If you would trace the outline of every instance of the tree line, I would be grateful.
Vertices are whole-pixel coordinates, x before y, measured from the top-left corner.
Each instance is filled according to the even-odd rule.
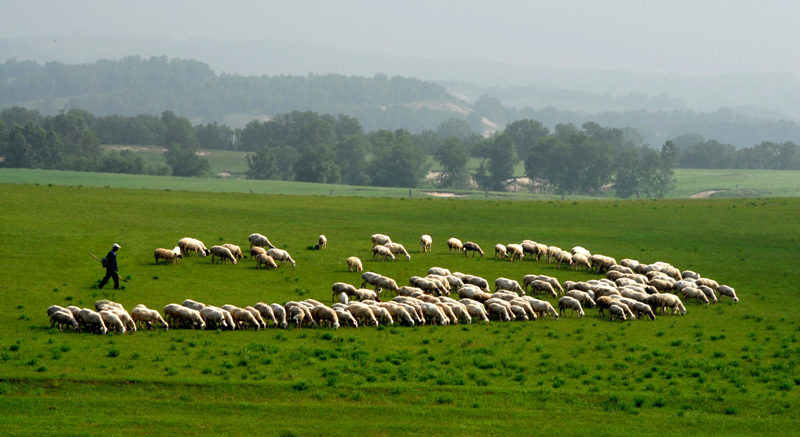
[[[800,169],[800,148],[797,144],[764,142],[749,148],[740,149],[695,135],[682,135],[656,149],[649,146],[637,130],[604,127],[592,121],[578,127],[570,123],[558,124],[551,130],[538,120],[522,119],[487,137],[475,133],[467,120],[453,118],[441,123],[437,129],[414,134],[405,129],[365,131],[359,119],[342,114],[336,116],[301,110],[280,114],[268,120],[254,120],[238,130],[216,122],[192,125],[188,119],[164,110],[160,117],[148,115],[98,117],[87,111],[75,109],[53,116],[43,116],[36,111],[14,106],[0,111],[0,165],[9,167],[185,176],[211,176],[209,161],[197,153],[200,149],[245,151],[248,168],[246,178],[415,188],[425,185],[446,189],[476,189],[499,192],[520,188],[547,194],[601,196],[606,188],[614,187],[616,197],[663,197],[674,188],[674,167],[699,168]],[[165,149],[165,164],[145,164],[143,158],[127,150],[103,150],[100,145],[158,145]],[[514,177],[516,165],[523,163],[526,181]],[[468,170],[470,160],[477,160],[477,170]]]

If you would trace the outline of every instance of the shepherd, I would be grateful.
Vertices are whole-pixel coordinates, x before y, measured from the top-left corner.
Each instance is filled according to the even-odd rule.
[[[108,253],[105,258],[106,276],[98,283],[98,288],[102,289],[111,278],[114,282],[114,289],[119,289],[119,277],[116,252],[122,247],[118,244],[114,243],[111,250]]]

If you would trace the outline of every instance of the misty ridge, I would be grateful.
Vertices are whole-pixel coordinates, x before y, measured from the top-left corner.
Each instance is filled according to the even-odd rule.
[[[483,61],[400,57],[333,49],[313,44],[267,40],[235,42],[211,40],[180,41],[168,38],[109,36],[78,33],[69,35],[0,39],[1,78],[0,107],[24,106],[48,115],[69,108],[82,108],[99,115],[159,114],[168,109],[197,122],[222,122],[235,127],[291,110],[307,110],[358,117],[367,131],[404,128],[414,133],[435,129],[450,118],[467,119],[473,131],[487,134],[519,119],[534,119],[551,128],[558,124],[596,122],[604,126],[639,130],[645,143],[657,146],[684,134],[698,135],[743,148],[765,141],[800,141],[800,79],[788,74],[754,74],[696,77],[615,72],[531,68]],[[46,77],[40,84],[34,79]]]

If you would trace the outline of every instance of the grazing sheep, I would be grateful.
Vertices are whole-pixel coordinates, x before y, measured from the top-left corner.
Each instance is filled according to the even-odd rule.
[[[178,245],[181,252],[184,257],[188,254],[189,251],[194,251],[196,257],[200,256],[204,257],[209,255],[210,253],[202,241],[190,237],[186,237],[179,240]]]
[[[549,302],[542,300],[537,299],[529,296],[525,296],[521,298],[526,300],[537,314],[539,318],[544,317],[549,313],[555,320],[559,320],[559,313],[554,310],[553,306]]]
[[[432,243],[432,239],[430,235],[422,235],[420,239],[419,253],[426,252],[424,253],[428,253],[431,251]]]
[[[555,298],[558,297],[558,293],[556,292],[551,284],[542,280],[535,280],[530,283],[531,288],[532,292],[536,295],[542,293],[547,294]]]
[[[612,266],[618,264],[614,258],[602,255],[596,254],[590,257],[589,259],[592,265],[593,269],[596,269],[596,273],[600,274],[608,270]]]
[[[613,304],[609,307],[610,318],[613,322],[615,317],[620,321],[625,321],[626,319],[625,311],[619,305]]]
[[[504,245],[499,243],[495,245],[495,259],[502,259],[500,260],[507,258],[508,254],[507,247]]]
[[[221,259],[224,264],[228,260],[232,261],[233,265],[236,265],[237,261],[236,259],[229,249],[223,246],[215,245],[210,248],[209,250],[211,254],[211,261],[213,265],[214,263],[215,256]]]
[[[327,246],[327,239],[325,235],[320,235],[318,238],[318,242],[316,246],[315,244],[315,249],[320,250],[326,250]]]
[[[402,244],[396,243],[387,243],[383,245],[388,248],[391,252],[391,253],[395,255],[399,254],[403,254],[407,260],[410,260],[410,255],[406,250]]]
[[[584,306],[591,308],[595,307],[595,303],[588,293],[578,290],[571,290],[566,292],[566,296],[568,296],[577,300]]]
[[[636,315],[640,320],[644,320],[642,316],[648,316],[651,320],[655,320],[656,317],[651,307],[646,303],[638,301],[635,301],[628,305],[631,310],[635,311]]]
[[[316,319],[317,324],[321,326],[323,322],[332,327],[335,331],[340,327],[340,323],[339,318],[335,310],[331,308],[324,305],[318,305],[311,308],[311,315]]]
[[[249,235],[248,239],[252,248],[254,246],[263,247],[268,247],[271,249],[276,248],[271,243],[266,236],[256,233]]]
[[[341,326],[350,326],[356,329],[358,328],[358,322],[349,311],[342,309],[334,309],[339,320]]]
[[[246,306],[244,309],[252,314],[258,324],[259,324],[260,328],[266,328],[266,324],[261,315],[260,311],[259,311],[252,306]]]
[[[709,301],[716,304],[718,301],[718,299],[714,290],[709,287],[702,285],[696,287],[705,294]]]
[[[226,243],[222,245],[222,246],[228,249],[234,257],[238,260],[239,260],[243,259],[243,255],[242,251],[240,247],[236,245],[228,243]]]
[[[679,310],[682,316],[686,314],[686,310],[679,298],[677,296],[667,293],[659,293],[657,294],[653,294],[649,296],[646,303],[652,307],[656,311],[660,308],[662,316],[665,313],[667,308],[671,308],[674,314],[678,313]]]
[[[415,321],[406,308],[397,303],[391,302],[385,302],[378,305],[386,310],[392,318],[400,323],[404,323],[410,326],[415,326]]]
[[[699,305],[701,303],[709,304],[709,300],[703,291],[698,288],[694,287],[685,287],[680,290],[680,293],[688,303],[688,299],[695,299]]]
[[[394,279],[384,276],[380,276],[374,281],[375,289],[376,293],[380,294],[383,289],[388,290],[395,293],[395,297],[399,289],[398,285]]]
[[[377,281],[382,275],[372,272],[363,272],[362,275],[363,282],[362,283],[361,288],[366,288],[367,284],[371,285],[376,286]]]
[[[169,260],[172,264],[176,264],[178,258],[183,258],[180,248],[177,246],[172,250],[161,248],[156,249],[154,253],[156,265],[160,259],[164,259],[166,264]]]
[[[513,305],[510,306],[511,312],[515,317],[515,320],[520,321],[525,321],[529,320],[529,317],[524,308],[518,305],[511,304]]]
[[[362,262],[361,261],[358,257],[353,256],[346,259],[348,268],[348,272],[359,272],[363,270]]]
[[[588,258],[584,255],[579,253],[572,255],[571,265],[576,271],[581,266],[585,266],[588,271],[591,267]]]
[[[252,312],[243,308],[233,307],[235,308],[227,309],[230,313],[233,319],[235,324],[241,329],[246,329],[250,326],[255,326],[256,331],[260,329],[263,322],[261,324]]]
[[[224,330],[227,329],[234,329],[233,325],[229,325],[222,309],[210,306],[202,309],[200,312],[201,317],[207,328],[216,328]]]
[[[361,288],[362,289],[356,289],[355,292],[354,297],[359,301],[371,300],[375,300],[378,298],[378,294],[373,290]]]
[[[500,277],[495,280],[495,291],[504,290],[508,290],[516,293],[520,295],[525,295],[525,292],[516,280],[505,278]]]
[[[160,323],[165,330],[168,330],[169,326],[165,320],[163,319],[158,311],[149,309],[141,303],[131,310],[131,316],[133,321],[141,326],[146,327],[149,329],[152,327],[154,322]]]
[[[524,250],[522,246],[518,244],[511,243],[506,246],[509,258],[512,263],[515,258],[522,260],[524,257]]]
[[[452,238],[448,239],[447,244],[449,249],[449,253],[452,253],[452,250],[461,251],[463,250],[463,245],[461,241],[459,239],[455,238]]]
[[[186,307],[178,307],[173,315],[177,320],[176,325],[185,327],[186,326],[191,327],[191,329],[195,329],[195,327],[199,327],[201,329],[205,329],[206,326],[204,321],[203,321],[199,311]]]
[[[337,282],[332,285],[332,301],[336,301],[338,296],[343,293],[349,296],[357,296],[357,291],[356,287],[350,284],[345,283],[341,282]]]
[[[67,310],[68,311],[67,309],[58,305],[53,305],[47,308],[47,314],[49,318],[54,312],[61,311]]]
[[[528,320],[534,321],[538,319],[536,312],[528,301],[522,298],[517,297],[511,300],[510,302],[512,305],[520,307],[524,309]]]
[[[430,274],[442,276],[446,277],[448,276],[452,276],[452,274],[449,269],[438,267],[432,267],[428,270],[428,274]]]
[[[384,261],[389,257],[393,261],[395,260],[395,256],[388,247],[377,245],[372,248],[373,255],[372,259],[374,260],[377,256],[379,260]]]
[[[353,316],[357,320],[364,326],[368,324],[378,328],[379,323],[374,314],[368,305],[358,302],[350,302],[347,306],[348,310]]]
[[[430,319],[435,320],[441,325],[449,325],[449,319],[441,308],[434,303],[422,302],[419,306],[423,312],[425,316]]]
[[[572,263],[572,255],[570,252],[562,251],[555,254],[554,258],[558,261],[558,268],[560,269],[562,263],[567,265],[571,265]]]
[[[681,278],[684,279],[694,279],[696,280],[701,278],[701,276],[697,273],[693,271],[689,270],[686,270],[681,272]]]
[[[295,262],[287,251],[280,249],[271,248],[267,251],[267,255],[271,257],[276,261],[281,261],[281,265],[285,265],[286,261],[289,261],[294,268],[296,266],[296,262]]]
[[[476,318],[485,323],[489,323],[489,318],[487,313],[483,305],[475,304],[467,304],[466,307],[468,313],[471,317]]]
[[[109,310],[103,310],[98,312],[102,318],[104,323],[109,329],[121,334],[126,334],[126,329],[123,323],[117,315],[113,312]]]
[[[163,309],[164,315],[165,320],[171,325],[175,325],[179,321],[176,316],[178,309],[182,306],[174,303],[166,304]]]
[[[268,320],[272,322],[272,326],[278,327],[278,322],[272,309],[270,306],[262,302],[258,302],[252,306],[259,312],[263,320]],[[265,326],[266,328],[266,321]]]
[[[267,250],[262,247],[258,246],[251,246],[250,251],[250,257],[255,260],[257,256],[261,254],[266,255],[266,251]]]
[[[278,322],[278,325],[283,329],[288,329],[288,324],[286,316],[286,311],[284,307],[276,303],[272,303],[270,306],[273,312],[275,318]]]
[[[81,326],[81,330],[85,327],[90,328],[94,328],[102,335],[107,335],[108,330],[101,315],[97,312],[87,308],[82,308],[84,309],[80,309],[80,317],[79,322]]]
[[[386,243],[390,243],[392,242],[390,237],[386,235],[382,234],[374,234],[371,236],[371,240],[373,244],[373,246],[378,245],[382,246],[386,244]]]
[[[654,287],[660,292],[670,292],[675,290],[675,282],[668,280],[664,278],[651,279],[649,285]]]
[[[481,257],[485,256],[483,251],[477,243],[471,242],[467,242],[463,243],[463,246],[461,250],[464,252],[465,256],[467,255],[467,252],[472,252],[474,258],[475,254],[475,253],[479,253]]]
[[[490,317],[496,315],[499,321],[510,321],[515,319],[516,317],[510,310],[510,305],[506,306],[498,302],[486,302],[485,306],[487,313]]]
[[[739,299],[736,295],[735,289],[727,285],[718,285],[716,288],[710,285],[702,284],[709,288],[713,291],[714,289],[718,292],[720,297],[725,296],[729,298],[732,302],[738,303]]]
[[[581,308],[581,303],[576,299],[572,297],[568,296],[562,296],[558,301],[558,311],[562,314],[564,314],[564,308],[568,308],[572,310],[572,314],[571,312],[570,315],[577,313],[579,319],[584,316],[583,308]]]
[[[266,269],[277,269],[277,264],[272,257],[265,253],[261,253],[256,256],[257,268],[258,270],[263,264]]]
[[[547,251],[548,263],[549,265],[551,261],[551,260],[555,258],[556,254],[562,252],[562,249],[556,246],[549,246]]]
[[[469,283],[477,286],[482,290],[486,292],[490,292],[489,284],[487,280],[481,277],[476,276],[472,276],[470,277],[469,278]]]
[[[62,309],[51,312],[47,311],[51,322],[51,329],[53,329],[57,323],[59,331],[63,332],[63,326],[68,325],[72,327],[74,331],[79,331],[80,326],[70,310]]]
[[[373,313],[376,319],[381,323],[391,326],[394,324],[394,320],[388,310],[385,308],[375,304],[369,304],[368,306]]]

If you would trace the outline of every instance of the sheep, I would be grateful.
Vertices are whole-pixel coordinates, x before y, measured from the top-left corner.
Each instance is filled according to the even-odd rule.
[[[211,261],[213,265],[214,263],[215,256],[221,259],[224,264],[227,260],[231,260],[234,265],[236,265],[237,261],[236,259],[229,249],[223,246],[215,245],[210,248],[209,251],[211,255]]]
[[[518,305],[511,304],[513,305],[510,306],[511,312],[515,317],[515,320],[520,321],[525,321],[529,320],[529,317],[524,308]]]
[[[138,304],[131,312],[131,316],[133,321],[138,324],[146,326],[148,329],[152,327],[154,322],[157,322],[161,324],[165,331],[170,327],[167,323],[156,310],[151,310],[142,304]]]
[[[463,250],[463,245],[461,241],[459,239],[455,238],[451,238],[447,240],[447,244],[449,249],[449,253],[452,253],[452,250],[461,251]]]
[[[703,292],[709,301],[716,304],[718,301],[718,299],[714,290],[709,287],[702,285],[701,285],[697,287],[701,292]]]
[[[406,309],[398,303],[392,302],[384,302],[377,305],[386,310],[393,320],[396,320],[400,323],[405,323],[410,326],[415,326],[415,322],[414,319]]]
[[[626,316],[624,310],[618,305],[614,304],[609,307],[610,318],[612,322],[614,320],[615,315],[619,321],[624,321],[626,320]]]
[[[365,289],[361,288],[362,289],[356,289],[354,296],[358,301],[371,300],[375,300],[379,297],[375,291],[369,289]]]
[[[433,280],[416,276],[412,276],[409,280],[409,285],[413,287],[418,288],[427,293],[436,295],[443,294],[443,290],[441,289],[441,285],[437,282]]]
[[[423,293],[425,292],[421,289],[416,287],[408,286],[401,286],[403,287],[399,287],[396,293],[396,296],[410,296],[414,293]]]
[[[469,277],[469,283],[477,286],[482,290],[486,292],[490,292],[489,284],[487,280],[481,277],[474,276],[470,276],[472,277]]]
[[[72,326],[73,330],[78,331],[80,326],[70,310],[62,309],[53,311],[52,313],[48,311],[48,313],[51,323],[51,329],[53,329],[57,323],[59,331],[63,332],[63,326],[66,325]]]
[[[362,261],[357,257],[353,256],[348,258],[347,258],[346,262],[348,267],[348,272],[359,272],[363,270]]]
[[[693,271],[689,270],[686,270],[681,272],[681,278],[686,279],[694,279],[696,280],[701,278],[701,276],[697,273]]]
[[[465,305],[457,301],[443,301],[442,304],[448,306],[452,312],[455,316],[458,322],[462,322],[468,324],[472,324],[472,319]]]
[[[495,259],[505,259],[508,255],[506,246],[499,243],[495,245]]]
[[[228,324],[226,318],[222,309],[213,306],[209,306],[200,310],[201,317],[207,328],[214,327],[221,329],[233,329],[233,326]]]
[[[257,246],[260,247],[268,247],[273,250],[275,247],[269,240],[266,236],[256,233],[249,235],[248,239],[250,243],[251,247]]]
[[[178,307],[173,315],[178,321],[177,325],[183,326],[187,325],[193,329],[198,326],[201,329],[205,329],[206,325],[201,316],[199,311],[186,307]]]
[[[179,320],[176,316],[178,309],[182,306],[174,303],[166,304],[163,309],[164,315],[165,320],[171,325],[176,325]]]
[[[342,293],[351,296],[357,296],[357,291],[356,287],[350,284],[345,283],[341,282],[337,282],[332,285],[332,301],[336,301],[337,297]]]
[[[576,299],[569,296],[563,296],[558,300],[559,312],[564,315],[564,309],[567,308],[572,310],[571,314],[578,313],[578,318],[582,318],[585,314],[581,306],[580,302]]]
[[[228,305],[224,305],[223,309],[227,310],[231,315],[235,324],[241,329],[245,329],[250,326],[255,326],[256,331],[260,329],[263,322],[259,323],[258,319],[256,319],[254,314],[250,311],[243,308],[236,307],[230,308],[224,308]]]
[[[461,250],[463,251],[465,256],[467,255],[467,252],[472,252],[473,258],[475,255],[475,253],[479,253],[481,257],[485,256],[483,251],[478,244],[469,241],[464,243]]]
[[[438,267],[432,267],[428,270],[428,274],[432,274],[446,277],[449,276],[453,276],[449,269]]]
[[[553,277],[545,275],[536,275],[534,279],[550,283],[554,290],[558,290],[558,292],[562,294],[564,293],[564,289],[557,279]]]
[[[666,308],[671,308],[675,315],[679,310],[682,316],[686,314],[686,310],[679,298],[677,296],[667,293],[657,293],[649,296],[646,303],[652,307],[655,310],[661,309],[661,314],[665,314]]]
[[[300,308],[295,306],[296,307],[291,307],[287,309],[288,316],[289,320],[294,321],[295,325],[295,329],[301,329],[301,326],[306,316],[304,311]]]
[[[177,261],[178,258],[183,258],[180,247],[176,246],[175,248],[171,250],[162,248],[156,248],[154,253],[155,261],[156,265],[160,259],[164,259],[166,264],[168,260],[174,265]]]
[[[311,313],[319,325],[322,325],[323,321],[330,325],[334,330],[338,330],[340,326],[339,318],[335,310],[331,308],[324,305],[316,305],[311,309]]]
[[[116,310],[125,311],[124,307],[119,303],[108,300],[97,300],[94,305],[96,311],[107,310]]]
[[[47,308],[47,314],[49,318],[53,313],[54,313],[58,311],[68,311],[67,309],[58,305],[53,305]]]
[[[369,324],[375,327],[379,327],[379,323],[371,309],[365,304],[358,302],[350,302],[347,307],[349,311],[353,316],[356,320],[360,321],[362,326]]]
[[[495,291],[504,290],[508,290],[519,294],[520,295],[525,295],[525,292],[516,280],[505,278],[500,277],[495,280]]]
[[[121,334],[126,334],[126,329],[119,317],[113,312],[109,310],[102,310],[98,312],[103,320],[105,324],[109,329]]]
[[[500,321],[511,321],[517,317],[510,311],[510,304],[508,307],[498,302],[487,302],[485,305],[487,312],[488,316],[496,315]]]
[[[572,263],[572,255],[570,252],[562,251],[555,254],[554,258],[558,261],[558,266],[559,270],[562,264],[563,263],[567,265],[571,265]]]
[[[675,290],[675,283],[665,279],[659,278],[650,280],[649,285],[654,287],[660,292],[669,292]]]
[[[448,324],[458,324],[458,318],[453,310],[450,306],[443,303],[440,301],[438,302],[431,302],[435,305],[444,313],[448,320]]]
[[[80,311],[80,320],[81,330],[84,326],[87,327],[95,327],[101,335],[107,335],[108,330],[101,315],[97,312],[87,308],[81,308]]]
[[[517,297],[510,301],[511,305],[518,306],[524,309],[528,320],[537,320],[538,317],[535,311],[531,305],[527,300]]]
[[[276,261],[281,261],[281,265],[285,265],[286,261],[289,261],[294,268],[296,266],[296,262],[295,262],[287,251],[280,249],[271,248],[267,251],[267,255],[271,257]]]
[[[579,253],[572,255],[571,265],[576,271],[581,266],[585,266],[588,271],[591,267],[588,258],[584,255]]]
[[[381,245],[377,245],[372,248],[373,255],[372,259],[374,260],[377,256],[379,260],[384,261],[389,257],[393,261],[395,260],[395,256],[394,256],[389,248]]]
[[[240,247],[236,245],[228,243],[226,243],[222,245],[222,246],[228,249],[234,257],[238,260],[239,260],[243,259],[243,255],[242,251]]]
[[[419,305],[425,316],[437,321],[441,325],[449,325],[449,318],[445,314],[442,309],[435,304],[426,302],[423,302]]]
[[[532,255],[537,262],[539,258],[539,248],[537,243],[533,241],[529,240],[524,240],[520,245],[523,251],[523,254],[528,254]]]
[[[550,283],[540,280],[535,280],[530,283],[531,288],[534,294],[540,294],[537,292],[542,292],[551,296],[555,298],[558,297],[558,294]]]
[[[560,248],[556,246],[549,246],[547,251],[548,263],[549,265],[551,261],[551,259],[555,259],[555,255],[563,251]]]
[[[266,324],[261,315],[260,311],[259,311],[252,306],[247,306],[242,309],[251,313],[258,324],[259,324],[260,328],[266,328]]]
[[[251,246],[250,251],[250,257],[255,260],[257,256],[261,254],[266,255],[267,250],[262,247],[258,246]]]
[[[521,298],[526,300],[531,306],[540,318],[550,314],[555,320],[559,320],[559,313],[554,310],[553,306],[549,302],[542,300],[537,299],[529,296],[525,296]]]
[[[688,303],[688,299],[695,299],[698,304],[701,303],[709,304],[709,301],[705,293],[698,288],[694,287],[685,287],[680,290],[680,293]]]
[[[190,299],[186,299],[181,305],[185,307],[193,309],[199,311],[203,309],[206,305],[203,303],[194,301]]]
[[[304,323],[316,328],[316,323],[314,320],[309,307],[299,302],[290,301],[284,305],[288,318],[294,321],[296,329],[301,329],[301,325]]]
[[[284,307],[276,303],[269,305],[273,312],[275,319],[279,322],[279,326],[283,329],[288,329],[288,323],[286,317],[286,311]]]
[[[464,286],[464,284],[462,280],[457,277],[450,275],[448,276],[444,276],[451,288],[455,288],[456,290]]]
[[[424,278],[430,280],[431,280],[437,283],[440,291],[440,295],[449,295],[451,290],[451,286],[449,282],[446,277],[441,276],[432,274],[430,274]]]
[[[522,246],[518,244],[511,243],[511,244],[506,245],[508,256],[511,262],[513,262],[515,258],[522,260],[524,257],[524,250]]]
[[[419,253],[426,252],[424,253],[428,253],[431,251],[432,243],[432,239],[430,235],[422,235],[420,239]]]
[[[337,309],[333,309],[335,311],[341,326],[351,326],[356,329],[358,328],[358,322],[349,311],[345,310]]]
[[[635,301],[628,305],[631,310],[636,312],[636,316],[641,320],[643,319],[643,314],[651,318],[651,320],[655,320],[656,317],[651,307],[646,303],[638,301]]]
[[[608,270],[612,266],[618,264],[614,258],[602,255],[596,254],[589,257],[589,259],[593,268],[596,268],[596,273],[600,274]]]
[[[266,320],[272,321],[272,326],[278,327],[278,322],[272,309],[270,306],[262,302],[258,302],[252,306],[256,311],[258,311],[262,319],[265,320],[264,325],[266,328]]]
[[[589,307],[587,308],[592,308],[596,305],[593,299],[589,295],[588,293],[578,290],[571,290],[566,292],[566,296],[568,296],[577,300],[584,306]]]
[[[257,270],[263,265],[267,269],[277,269],[277,264],[273,258],[265,253],[260,253],[256,256]]]
[[[188,254],[189,251],[194,251],[196,257],[200,256],[204,257],[209,255],[210,253],[202,241],[190,237],[186,237],[179,240],[178,245],[181,252],[184,257]]]
[[[477,318],[481,321],[487,323],[490,321],[487,313],[483,305],[473,304],[467,304],[466,307],[467,311],[471,317]]]
[[[373,246],[378,245],[384,246],[386,243],[390,243],[392,242],[390,237],[386,235],[382,234],[374,234],[371,236],[371,240],[373,244]]]
[[[715,289],[720,293],[720,297],[725,296],[734,302],[738,303],[739,300],[735,293],[735,289],[729,286],[725,285],[720,285]],[[713,287],[709,286],[708,287],[713,289]]]
[[[410,260],[410,255],[406,250],[402,244],[396,243],[390,243],[392,242],[384,244],[385,248],[386,247],[391,251],[393,255],[402,254],[404,255],[407,260]]]
[[[318,238],[318,242],[316,246],[315,244],[315,249],[320,250],[326,250],[327,246],[327,239],[325,235],[320,235]]]
[[[374,281],[375,288],[375,292],[379,294],[383,289],[388,290],[394,292],[396,296],[399,289],[398,285],[395,280],[385,276],[380,276]]]
[[[373,313],[375,317],[379,322],[390,326],[394,325],[394,320],[391,315],[389,311],[385,308],[375,304],[371,304],[373,305],[368,305],[370,309]]]

